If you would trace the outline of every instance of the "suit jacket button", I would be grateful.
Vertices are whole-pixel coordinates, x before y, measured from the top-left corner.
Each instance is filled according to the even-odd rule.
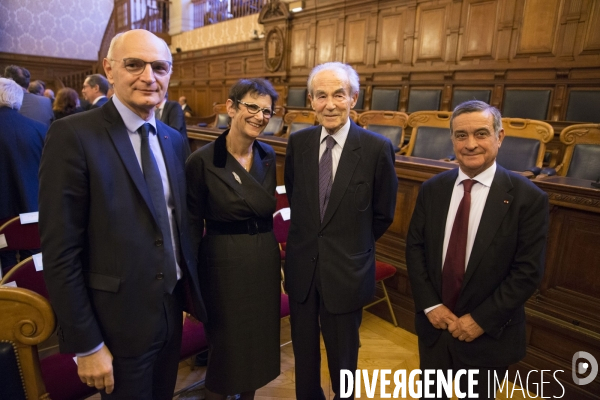
[[[316,257],[312,257],[311,260],[312,262],[316,262],[317,261]]]
[[[323,237],[323,233],[321,232],[319,232],[318,235],[319,238]]]
[[[163,240],[161,239],[157,239],[155,242],[155,246],[158,247],[159,247],[163,245]]]
[[[157,273],[156,278],[158,280],[162,280],[164,278],[164,274],[161,272],[162,273]]]

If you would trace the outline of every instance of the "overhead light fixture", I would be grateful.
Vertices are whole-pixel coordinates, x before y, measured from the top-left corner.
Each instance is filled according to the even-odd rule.
[[[299,12],[303,10],[303,1],[294,1],[289,3],[289,11],[295,13]]]

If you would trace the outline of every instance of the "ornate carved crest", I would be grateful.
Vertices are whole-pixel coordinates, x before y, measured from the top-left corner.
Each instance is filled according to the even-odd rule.
[[[263,50],[265,64],[268,71],[273,72],[277,71],[280,67],[282,63],[284,55],[284,40],[282,32],[279,28],[272,28],[267,34],[264,46],[264,52]]]
[[[264,24],[265,21],[269,20],[285,18],[289,18],[290,14],[287,5],[287,3],[283,3],[278,0],[271,0],[268,4],[263,7],[259,16],[259,23]]]

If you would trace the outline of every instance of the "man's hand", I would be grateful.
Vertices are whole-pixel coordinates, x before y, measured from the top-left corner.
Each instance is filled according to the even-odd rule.
[[[472,341],[483,334],[484,330],[474,321],[470,314],[466,314],[451,323],[448,327],[448,330],[452,335],[455,339],[456,338],[461,341],[471,342]]]
[[[105,389],[107,394],[113,393],[114,385],[113,367],[112,363],[113,357],[105,344],[100,350],[87,356],[78,357],[78,374],[82,382],[91,387],[95,386],[99,390]]]
[[[459,318],[443,304],[432,310],[428,313],[426,315],[432,325],[437,329],[447,329],[451,322],[452,323]]]

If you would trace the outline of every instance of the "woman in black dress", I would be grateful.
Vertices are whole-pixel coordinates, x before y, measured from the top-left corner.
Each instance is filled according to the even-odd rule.
[[[240,394],[242,399],[253,399],[255,391],[277,377],[280,372],[280,266],[279,249],[272,230],[272,216],[275,209],[276,167],[274,150],[269,146],[256,140],[268,123],[273,112],[278,95],[268,81],[261,79],[242,79],[231,88],[226,106],[232,124],[216,141],[203,147],[190,156],[186,165],[188,192],[188,206],[191,219],[193,242],[198,250],[198,262],[202,293],[207,308],[208,320],[205,326],[209,343],[209,355],[205,386],[208,399],[225,399],[227,395]]]

